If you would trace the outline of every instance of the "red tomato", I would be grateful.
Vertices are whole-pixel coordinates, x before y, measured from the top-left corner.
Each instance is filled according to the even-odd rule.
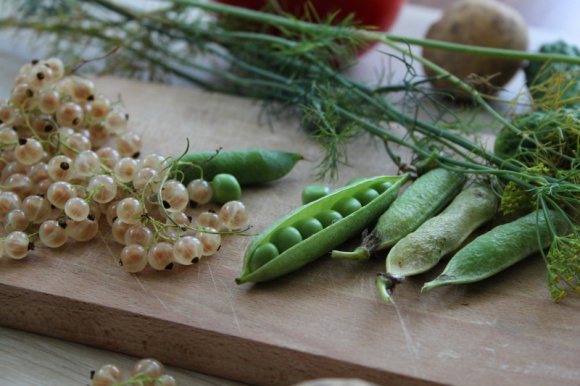
[[[277,0],[283,10],[300,18],[304,17],[305,6],[311,2],[319,18],[323,19],[328,15],[337,12],[336,19],[337,23],[342,20],[350,14],[354,14],[354,19],[358,25],[369,27],[373,27],[381,31],[388,31],[394,23],[400,11],[405,0]],[[269,0],[216,0],[217,2],[257,10],[263,9]]]

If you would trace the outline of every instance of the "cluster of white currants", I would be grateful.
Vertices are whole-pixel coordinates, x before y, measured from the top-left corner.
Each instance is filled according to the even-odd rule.
[[[155,359],[151,358],[144,358],[135,363],[131,371],[131,375],[130,379],[125,379],[122,371],[117,365],[111,364],[106,364],[102,366],[96,371],[91,374],[92,386],[134,385],[169,386],[175,386],[177,383],[174,377],[165,373],[165,369],[162,363]]]
[[[63,62],[56,57],[25,64],[19,71],[8,99],[0,102],[0,219],[4,225],[5,235],[0,241],[0,254],[20,260],[37,246],[60,247],[71,239],[81,242],[93,239],[98,234],[101,217],[106,217],[115,240],[124,245],[119,262],[130,272],[142,271],[148,265],[157,270],[169,268],[175,263],[186,265],[198,262],[201,257],[214,254],[221,246],[221,234],[241,232],[248,220],[248,213],[242,202],[236,200],[224,204],[219,211],[204,211],[194,220],[186,213],[191,202],[206,204],[211,200],[213,192],[210,184],[203,180],[194,180],[185,185],[171,172],[175,159],[157,154],[141,155],[142,140],[138,134],[127,129],[129,117],[111,99],[97,93],[94,81],[78,75],[67,73]]]

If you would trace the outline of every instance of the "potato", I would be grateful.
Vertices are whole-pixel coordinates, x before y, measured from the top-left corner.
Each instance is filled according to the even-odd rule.
[[[522,16],[514,9],[495,0],[461,0],[447,9],[440,20],[431,25],[425,37],[434,40],[484,47],[518,50],[527,50],[528,44],[528,28]],[[424,58],[429,60],[461,79],[466,81],[479,91],[485,94],[492,94],[506,84],[522,66],[522,62],[517,60],[500,59],[496,57],[459,53],[429,48],[424,48],[422,54]],[[470,100],[470,95],[463,91],[456,89],[449,79],[439,79],[431,82],[436,89],[445,89],[458,100]],[[425,67],[425,74],[430,77],[436,75],[433,70]]]

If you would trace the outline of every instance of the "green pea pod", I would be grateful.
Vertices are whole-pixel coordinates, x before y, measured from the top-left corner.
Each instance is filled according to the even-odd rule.
[[[547,247],[552,243],[554,235],[564,235],[568,226],[566,219],[556,211],[547,210],[548,220],[543,211],[535,211],[512,222],[498,226],[478,237],[455,254],[448,263],[442,274],[422,287],[422,292],[441,286],[453,284],[462,284],[480,281],[500,272],[521,260]]]
[[[351,252],[341,251],[332,251],[332,258],[360,260],[368,260],[374,251],[385,249],[392,246],[404,237],[415,230],[429,218],[438,213],[459,193],[465,181],[465,174],[441,168],[431,170],[418,178],[403,192],[379,219],[373,231],[363,239],[362,245]]]
[[[216,175],[224,173],[233,175],[241,185],[259,184],[276,180],[288,174],[299,160],[304,159],[301,154],[288,152],[269,150],[261,148],[253,148],[248,150],[223,150],[218,152],[212,151],[190,152],[183,156],[174,166],[174,170],[182,172],[184,185],[195,179],[200,178],[203,170],[203,179],[210,181]]]
[[[294,271],[315,260],[340,244],[360,233],[377,219],[397,197],[399,189],[409,178],[408,173],[400,176],[383,176],[370,178],[336,190],[328,195],[296,209],[279,219],[254,238],[246,250],[241,275],[235,280],[239,284],[250,282],[260,282],[274,279]],[[360,194],[379,186],[382,187],[380,195],[363,206],[353,205],[353,199]],[[318,227],[303,227],[304,223],[316,223]],[[383,190],[386,182],[390,182],[391,186]]]

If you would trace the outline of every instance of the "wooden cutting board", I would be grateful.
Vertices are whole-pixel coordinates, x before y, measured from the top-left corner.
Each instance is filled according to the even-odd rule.
[[[421,294],[420,287],[444,268],[408,280],[394,293],[399,309],[381,302],[374,288],[374,273],[384,270],[384,255],[369,262],[332,261],[327,256],[291,275],[270,283],[235,285],[234,278],[239,274],[244,250],[251,237],[225,236],[220,252],[197,265],[160,272],[148,270],[138,274],[128,274],[117,263],[121,246],[115,243],[104,225],[97,239],[88,243],[70,243],[58,250],[38,249],[22,261],[0,258],[0,325],[34,332],[142,357],[150,356],[172,365],[256,385],[284,385],[320,377],[355,377],[381,384],[506,384],[515,385],[576,384],[580,378],[580,302],[575,298],[554,305],[546,289],[544,264],[540,257],[532,258],[483,283],[434,290]],[[237,149],[258,146],[271,149],[301,152],[305,157],[287,177],[265,186],[244,189],[242,199],[250,211],[251,231],[258,232],[299,204],[302,187],[314,182],[315,167],[323,155],[321,148],[304,134],[293,119],[274,119],[269,126],[259,103],[195,90],[142,83],[112,78],[98,78],[97,89],[110,97],[121,93],[124,108],[130,115],[130,128],[143,134],[144,153],[157,152],[166,155],[180,155],[185,149],[185,138],[190,139],[190,150]],[[355,176],[368,176],[398,172],[381,147],[362,138],[349,149],[350,167],[343,167],[338,181],[330,185],[336,188]]]

